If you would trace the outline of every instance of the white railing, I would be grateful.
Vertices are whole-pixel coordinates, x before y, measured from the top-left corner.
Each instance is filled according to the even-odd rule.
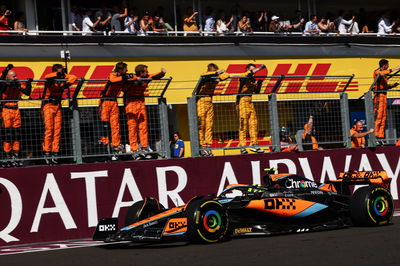
[[[69,36],[73,35],[92,36],[102,36],[121,35],[144,36],[212,36],[274,36],[308,36],[312,37],[319,36],[376,36],[380,37],[391,36],[400,36],[400,34],[389,34],[367,33],[352,34],[350,33],[341,34],[337,33],[326,33],[312,34],[300,32],[281,32],[277,33],[271,32],[241,32],[239,31],[223,33],[212,32],[198,31],[175,31],[155,32],[157,31],[139,32],[131,33],[122,31],[108,32],[103,31],[95,32],[69,31],[56,31],[40,30],[18,31],[11,30],[7,31],[1,30],[0,35],[22,35],[26,36],[35,35],[60,35]]]

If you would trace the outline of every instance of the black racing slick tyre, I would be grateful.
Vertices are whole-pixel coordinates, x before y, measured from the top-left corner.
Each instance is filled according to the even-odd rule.
[[[355,191],[350,201],[350,213],[354,224],[360,226],[372,226],[383,225],[389,223],[393,215],[394,210],[394,206],[392,197],[389,191],[382,187],[372,186],[362,187]]]
[[[189,203],[185,211],[188,223],[187,234],[189,241],[195,243],[213,243],[221,241],[225,237],[227,233],[228,225],[228,217],[226,211],[220,203],[216,201],[212,200],[200,200]]]
[[[161,212],[166,209],[155,199],[150,197],[146,197],[145,199],[137,202],[130,206],[126,214],[125,219],[125,226],[127,226],[157,214]]]

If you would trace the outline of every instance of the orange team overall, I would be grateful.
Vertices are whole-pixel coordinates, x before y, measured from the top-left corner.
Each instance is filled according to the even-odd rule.
[[[48,74],[44,77],[47,81],[46,82],[42,104],[42,111],[44,120],[45,128],[45,133],[43,145],[43,151],[45,152],[45,156],[49,156],[51,152],[53,156],[57,156],[59,152],[62,121],[62,109],[61,102],[63,93],[66,88],[74,83],[78,78],[74,75],[63,73],[62,65],[56,64],[52,68],[52,73]],[[59,82],[54,80],[57,79],[67,79],[67,82]],[[56,163],[56,161],[53,157],[53,162]]]
[[[124,72],[122,75],[116,71],[114,71],[109,74],[109,81],[106,86],[106,88],[103,92],[102,98],[100,101],[100,116],[104,129],[100,138],[100,142],[104,145],[110,145],[109,134],[109,128],[111,128],[111,143],[113,147],[114,151],[118,151],[121,142],[120,139],[120,132],[119,111],[117,99],[121,92],[123,87],[123,81],[127,79],[127,77]],[[126,70],[126,64],[125,67]]]
[[[161,79],[166,73],[165,69],[163,69],[159,72],[154,74],[148,74],[148,67],[144,65],[138,65],[135,69],[136,76],[128,81],[131,81],[124,86],[124,98],[125,110],[127,117],[128,132],[131,151],[138,151],[138,132],[142,150],[148,150],[149,143],[148,138],[148,128],[147,115],[144,95],[150,81],[142,81],[139,79]]]
[[[0,89],[0,99],[3,100],[2,103],[3,110],[2,115],[4,131],[3,140],[3,148],[7,158],[9,159],[13,157],[18,158],[20,150],[21,124],[21,118],[20,111],[18,107],[18,102],[21,98],[22,94],[29,96],[31,93],[31,78],[25,85],[18,82],[18,78],[16,72],[12,70],[9,70],[6,76],[6,81],[11,81],[13,82],[1,83],[2,87]]]
[[[249,132],[250,138],[250,146],[254,146],[258,144],[258,129],[257,131],[258,122],[255,108],[252,102],[252,95],[238,95],[238,104],[240,124],[239,131],[239,141],[238,146],[241,147],[246,146],[246,138],[247,132]],[[266,67],[263,65],[257,69],[254,64],[249,64],[246,68],[247,72],[240,74],[234,76],[244,77],[248,78],[240,80],[239,94],[251,94],[259,92],[261,84],[252,76],[259,71]],[[262,152],[261,148],[252,148],[251,150],[255,152]],[[246,154],[248,152],[242,147],[241,151],[242,154]]]
[[[218,67],[214,64],[208,64],[208,72],[202,74],[201,77],[202,79],[199,91],[197,93],[200,97],[197,98],[197,109],[199,137],[199,143],[202,148],[210,147],[212,143],[212,134],[214,115],[214,109],[212,101],[212,96],[217,85],[220,80],[224,80],[229,78],[229,74],[224,72],[224,70],[218,71]],[[203,154],[206,155],[211,155],[210,151],[209,154]]]
[[[386,91],[398,85],[397,83],[390,85],[388,83],[388,77],[383,75],[389,75],[392,71],[400,69],[400,66],[393,69],[389,69],[389,63],[387,59],[382,59],[379,63],[380,68],[374,71],[373,76],[376,81],[377,76],[381,75],[375,85],[374,89],[375,93],[374,98],[375,127],[375,134],[377,138],[385,138],[385,127],[387,116],[387,93]]]

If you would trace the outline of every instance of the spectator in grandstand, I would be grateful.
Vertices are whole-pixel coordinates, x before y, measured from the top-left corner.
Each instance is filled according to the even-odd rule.
[[[349,33],[349,30],[350,26],[354,25],[353,19],[354,21],[355,17],[356,16],[351,16],[353,17],[349,20],[345,20],[342,16],[341,19],[338,19],[339,23],[338,28],[339,34],[344,34]]]
[[[5,68],[2,73],[0,80],[6,80],[6,82],[0,84],[0,105],[2,109],[1,115],[4,127],[2,131],[3,148],[6,155],[6,160],[11,160],[11,166],[18,163],[14,160],[19,157],[20,153],[21,124],[21,117],[17,101],[21,99],[22,94],[29,96],[31,93],[31,79],[25,84],[21,84],[18,80],[17,74],[13,69],[12,71],[12,65]]]
[[[102,125],[101,134],[99,144],[103,145],[107,150],[109,146],[112,146],[113,152],[112,160],[118,160],[118,155],[121,151],[119,112],[117,98],[120,94],[123,88],[123,84],[122,81],[125,81],[129,78],[133,78],[133,74],[128,74],[127,71],[128,71],[127,64],[123,62],[120,62],[115,65],[114,71],[109,74],[109,79],[104,89],[101,93],[102,98],[100,101],[99,112]],[[110,140],[110,132],[111,134],[111,143]]]
[[[315,130],[313,116],[310,116],[308,121],[304,126],[304,132],[302,135],[302,146],[304,150],[320,150],[323,148],[319,146],[316,138],[315,137]],[[305,143],[311,143],[309,144],[303,144]]]
[[[116,31],[120,31],[122,30],[121,25],[121,21],[119,20],[125,18],[128,14],[128,10],[125,6],[125,8],[123,8],[123,14],[120,9],[117,5],[114,5],[113,8],[114,14],[112,15],[111,22],[111,29],[113,32]]]
[[[259,11],[255,14],[255,16],[251,21],[252,27],[253,25],[253,30],[257,32],[262,32],[266,31],[266,26],[268,22],[267,12]]]
[[[146,11],[143,16],[139,23],[140,25],[139,35],[146,36],[144,35],[148,35],[147,31],[153,31],[153,27],[154,27],[153,23],[153,19],[154,18],[150,17],[150,13],[147,11]]]
[[[357,120],[354,124],[350,131],[351,140],[352,148],[359,148],[357,147],[365,148],[365,144],[366,144],[365,140],[365,136],[370,134],[374,132],[374,128],[373,130],[372,128],[365,132],[363,132],[364,125],[362,121],[361,120]]]
[[[214,32],[216,31],[215,24],[215,18],[214,20],[215,15],[215,11],[213,9],[209,8],[208,8],[207,12],[207,16],[205,20],[204,32]]]
[[[71,13],[71,20],[72,24],[71,25],[73,30],[78,31],[82,31],[84,15],[83,14],[83,9],[79,7],[75,7]]]
[[[290,135],[289,131],[287,127],[281,127],[280,130],[280,148],[281,152],[285,152],[298,151],[298,146],[297,146],[294,138],[290,136]]]
[[[321,17],[319,20],[318,24],[317,25],[319,30],[324,33],[329,33],[331,28],[330,25],[334,22],[330,22],[329,18],[328,20],[324,17]]]
[[[13,29],[16,31],[28,31],[28,29],[26,27],[25,20],[25,16],[24,12],[19,12],[17,13],[16,13],[14,25]]]
[[[393,21],[392,25],[389,20],[389,13],[384,13],[386,14],[383,14],[378,23],[378,35],[383,35],[392,33],[392,28],[395,24]]]
[[[234,19],[232,15],[228,21],[224,16],[221,16],[220,19],[217,20],[216,25],[216,30],[218,34],[222,35],[229,32],[230,31],[230,27],[232,24]]]
[[[277,33],[281,31],[281,24],[279,22],[279,17],[275,15],[274,14],[271,18],[270,24],[269,25],[269,29],[268,31]]]
[[[178,132],[174,132],[173,136],[170,142],[171,156],[173,158],[180,158],[184,157],[184,143],[179,133]]]
[[[237,105],[239,112],[239,141],[238,146],[241,147],[241,153],[246,154],[247,152],[245,148],[243,148],[246,144],[246,138],[247,132],[249,132],[250,138],[250,146],[253,146],[250,150],[254,152],[262,153],[265,152],[258,147],[254,147],[258,145],[258,123],[256,111],[253,103],[252,102],[252,96],[247,94],[259,93],[261,88],[262,82],[254,78],[254,74],[261,70],[265,68],[265,64],[257,68],[254,64],[248,64],[246,67],[246,72],[235,76],[247,77],[244,79],[240,79],[240,82],[237,99]]]
[[[300,10],[296,10],[295,13],[295,15],[291,20],[292,25],[299,25],[296,27],[292,26],[292,31],[297,32],[303,32],[304,30],[304,23],[305,19],[303,18],[302,11]]]
[[[112,16],[107,6],[105,5],[103,5],[101,9],[97,11],[96,10],[95,16],[96,18],[100,17],[100,21],[97,26],[96,29],[96,31],[110,32],[111,30],[111,20]]]
[[[239,21],[237,26],[238,30],[239,31],[245,33],[252,32],[251,23],[250,25],[250,20],[245,14]]]
[[[200,152],[200,156],[209,156],[213,154],[210,149],[212,142],[213,127],[214,117],[214,109],[212,101],[212,96],[214,95],[214,91],[219,82],[228,78],[229,74],[225,73],[225,70],[219,70],[218,66],[214,63],[210,63],[207,67],[207,71],[201,75],[201,83],[199,84],[199,88],[195,95],[198,95],[197,104],[197,112],[199,128],[199,143],[202,149]]]
[[[400,65],[392,69],[389,68],[389,61],[385,59],[381,59],[379,62],[379,68],[373,72],[373,77],[375,81],[379,77],[375,84],[374,91],[375,92],[374,99],[375,124],[375,134],[379,142],[385,137],[386,111],[387,113],[387,90],[391,89],[398,86],[398,83],[388,84],[390,77],[385,76],[394,71],[400,70]]]
[[[125,26],[124,32],[129,33],[135,33],[139,31],[140,29],[139,19],[138,15],[135,14],[135,10],[134,9],[130,9],[129,12],[129,16],[127,16],[124,20],[124,28]]]
[[[9,17],[12,13],[10,10],[9,11],[5,5],[0,5],[0,31],[6,31],[11,29],[9,23]],[[0,33],[0,35],[4,35],[8,33]]]
[[[183,18],[183,31],[188,32],[199,32],[199,29],[197,25],[196,18],[198,14],[198,12],[194,12],[192,7],[188,7],[186,11],[186,13]]]
[[[93,22],[92,22],[90,17],[92,16],[92,12],[91,10],[87,10],[85,15],[83,19],[82,26],[82,32],[88,33],[89,32],[93,32],[97,31],[95,29],[98,24],[99,24],[101,17],[97,17],[97,19],[94,24]]]
[[[319,34],[320,32],[319,28],[318,30],[317,20],[317,16],[315,15],[311,15],[310,18],[310,20],[306,23],[304,31],[305,34]]]
[[[135,67],[135,76],[129,79],[130,82],[123,87],[124,95],[125,110],[127,117],[128,132],[130,147],[133,152],[133,159],[138,159],[143,156],[142,152],[149,152],[148,132],[147,113],[145,103],[145,92],[150,81],[146,79],[158,80],[164,77],[166,73],[166,69],[161,67],[161,71],[153,74],[149,74],[147,65],[140,64]],[[140,140],[141,149],[139,151],[138,136]]]
[[[358,21],[356,20],[358,20],[357,16],[353,16],[353,21],[352,23],[347,30],[348,32],[348,33],[352,34],[356,34],[360,33]]]
[[[164,20],[161,16],[160,13],[156,12],[154,13],[153,22],[154,25],[153,30],[157,32],[173,31],[173,28],[167,22],[166,24]]]
[[[62,121],[62,109],[61,102],[64,90],[69,88],[78,78],[74,75],[67,74],[65,70],[61,64],[54,64],[52,67],[52,73],[45,75],[44,79],[46,79],[45,88],[43,94],[42,108],[45,131],[43,145],[44,156],[47,164],[58,164],[57,158],[59,153]],[[67,79],[67,81],[57,82],[56,79]]]

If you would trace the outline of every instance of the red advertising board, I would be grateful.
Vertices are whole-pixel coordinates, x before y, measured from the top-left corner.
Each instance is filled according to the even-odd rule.
[[[0,247],[28,243],[88,238],[94,230],[99,217],[124,217],[127,207],[147,196],[157,197],[164,206],[169,207],[181,204],[196,195],[219,193],[226,185],[234,183],[260,183],[263,167],[277,167],[280,173],[288,172],[302,175],[319,182],[336,178],[340,172],[351,170],[385,170],[392,179],[391,192],[398,208],[400,205],[398,199],[400,160],[400,147],[382,147],[374,149],[339,149],[335,150],[244,155],[145,161],[119,162],[76,165],[43,166],[9,169],[0,169]]]

